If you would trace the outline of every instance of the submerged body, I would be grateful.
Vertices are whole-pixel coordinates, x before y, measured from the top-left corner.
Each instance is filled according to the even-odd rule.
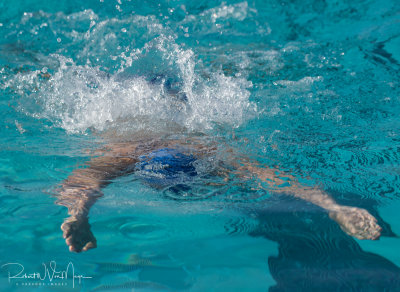
[[[96,240],[90,229],[88,214],[91,206],[103,195],[101,189],[110,183],[114,178],[133,172],[137,173],[143,182],[159,190],[173,185],[173,191],[190,191],[186,184],[198,175],[195,165],[196,161],[205,156],[214,157],[218,145],[207,143],[195,138],[178,139],[139,139],[135,141],[115,143],[109,144],[99,157],[94,158],[85,164],[88,167],[75,170],[63,183],[58,192],[58,204],[67,206],[69,216],[61,226],[63,234],[70,251],[80,252],[96,247]],[[217,174],[228,179],[228,174],[232,173],[243,179],[256,179],[267,184],[272,193],[290,195],[310,202],[326,210],[331,218],[338,223],[345,232],[360,239],[377,239],[380,235],[381,227],[377,224],[377,220],[366,210],[359,208],[339,205],[324,191],[316,187],[310,187],[302,185],[292,176],[275,169],[263,166],[229,150],[230,154],[224,164],[229,165],[228,169],[222,166],[217,170]]]

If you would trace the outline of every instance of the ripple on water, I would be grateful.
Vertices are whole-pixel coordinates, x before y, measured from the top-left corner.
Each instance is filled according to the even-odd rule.
[[[17,197],[8,195],[4,195],[0,197],[0,215],[6,214],[8,212],[9,208],[9,206],[13,206],[18,199]]]
[[[166,198],[179,201],[186,201],[205,200],[217,195],[220,191],[212,188],[195,186],[191,186],[183,184],[177,184],[167,188],[163,190],[163,194]]]
[[[31,218],[36,216],[39,217],[43,217],[43,214],[46,214],[46,216],[54,215],[54,214],[58,213],[59,209],[54,207],[52,204],[46,203],[29,203],[25,204],[20,204],[11,208],[10,208],[5,212],[6,216],[12,217],[23,218]],[[50,213],[50,210],[54,211],[52,212],[54,213]]]
[[[126,237],[130,239],[149,240],[157,240],[165,238],[167,236],[168,232],[167,226],[160,223],[156,223],[148,222],[150,223],[140,222],[129,222],[124,224],[119,227],[119,231]]]
[[[224,227],[227,234],[231,235],[236,234],[247,234],[252,231],[256,229],[258,225],[258,221],[249,217],[241,217],[237,218],[233,218],[228,221],[225,225]]]

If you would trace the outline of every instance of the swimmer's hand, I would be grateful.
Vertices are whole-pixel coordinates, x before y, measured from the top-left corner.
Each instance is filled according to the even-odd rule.
[[[89,224],[87,216],[72,216],[67,218],[61,226],[63,232],[63,236],[71,252],[77,252],[86,251],[90,249],[95,248],[97,245],[96,239],[90,229],[90,224]]]
[[[377,240],[380,236],[382,228],[377,224],[376,218],[371,215],[367,210],[355,207],[343,206],[338,206],[333,210],[329,211],[329,216],[340,225],[341,229],[349,235],[355,237],[359,239],[366,239]]]

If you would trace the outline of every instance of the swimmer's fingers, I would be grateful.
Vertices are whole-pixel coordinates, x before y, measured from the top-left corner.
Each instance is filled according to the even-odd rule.
[[[377,224],[376,218],[371,215],[367,210],[355,207],[341,206],[338,210],[329,213],[329,216],[338,223],[343,231],[350,235],[355,237],[359,239],[366,239],[375,240],[380,237],[382,228]]]
[[[83,241],[80,239],[73,236],[71,236],[66,239],[66,243],[69,247],[69,251],[78,253],[83,251],[87,251],[90,249],[96,248],[98,246],[94,237],[89,241]]]
[[[86,251],[90,249],[96,248],[97,246],[96,242],[88,242],[82,249],[82,251]]]
[[[68,245],[71,252],[77,252],[86,251],[93,248],[97,247],[96,239],[90,229],[90,225],[87,218],[82,218],[78,219],[74,217],[70,217],[62,224],[61,228],[63,231],[63,236],[67,245]]]
[[[78,253],[84,251],[88,251],[86,250],[92,249],[97,247],[96,241],[91,241],[85,244],[86,245],[82,247],[82,245],[73,238],[72,237],[68,237],[66,240],[66,243],[69,247],[69,251]]]
[[[74,227],[74,225],[70,224],[72,223],[66,220],[61,226],[61,230],[63,231],[63,238],[66,239],[70,236],[73,231]]]
[[[359,221],[356,224],[356,231],[354,232],[354,236],[359,239],[367,239],[376,240],[380,238],[382,228],[377,224],[377,221],[375,217],[374,217],[365,210],[361,209]]]

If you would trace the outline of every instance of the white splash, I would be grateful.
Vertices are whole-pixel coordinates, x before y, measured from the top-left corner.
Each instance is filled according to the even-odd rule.
[[[229,77],[220,72],[210,72],[203,68],[192,50],[184,48],[176,42],[177,36],[168,28],[159,23],[155,17],[134,15],[121,19],[114,18],[102,20],[91,10],[67,15],[60,13],[52,15],[43,12],[23,15],[19,25],[20,29],[36,31],[40,34],[41,29],[51,29],[53,34],[61,37],[66,47],[55,45],[60,48],[36,66],[41,70],[22,72],[5,77],[5,81],[1,87],[10,89],[19,94],[19,109],[29,115],[50,120],[55,126],[60,127],[71,133],[84,132],[90,129],[102,131],[112,128],[121,131],[149,130],[159,132],[174,128],[189,131],[207,131],[217,124],[236,128],[255,113],[255,105],[249,101],[251,83],[241,76]],[[242,19],[240,12],[247,10],[247,3],[218,11],[222,18],[226,12]],[[67,49],[74,51],[73,57],[69,54]]]
[[[172,39],[161,37],[154,42],[157,46],[157,51],[167,63],[178,68],[169,72],[162,71],[162,74],[175,74],[179,87],[171,89],[167,85],[169,75],[161,75],[160,80],[155,82],[136,74],[125,74],[126,70],[121,70],[113,74],[108,74],[96,67],[89,65],[78,65],[71,59],[58,55],[51,56],[58,60],[60,64],[57,70],[47,79],[42,77],[46,74],[38,70],[26,73],[19,73],[7,82],[6,87],[16,90],[26,102],[21,102],[21,110],[35,117],[48,119],[58,126],[69,132],[84,132],[89,129],[101,131],[120,126],[127,130],[135,129],[140,130],[163,131],[172,127],[184,128],[190,131],[205,131],[212,128],[216,124],[221,124],[237,127],[247,118],[249,112],[255,112],[255,107],[249,100],[250,93],[248,89],[252,84],[244,79],[224,76],[220,73],[213,73],[206,80],[195,72],[195,56],[191,50],[184,50],[174,43],[171,43]],[[136,52],[139,62],[141,57],[146,58],[144,52],[147,48]],[[37,108],[26,108],[33,101]]]

